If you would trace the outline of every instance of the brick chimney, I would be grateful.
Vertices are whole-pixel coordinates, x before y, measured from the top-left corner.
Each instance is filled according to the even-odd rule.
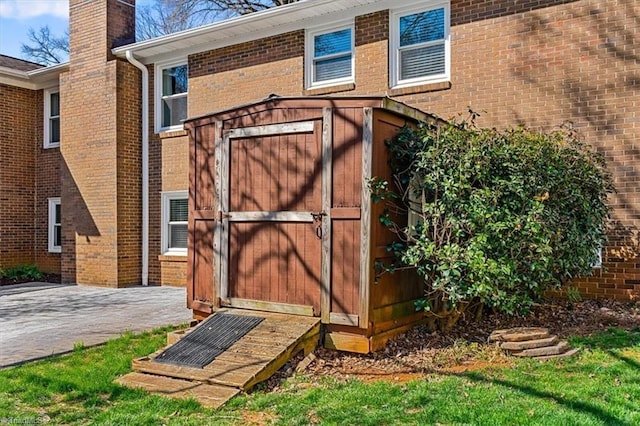
[[[114,58],[110,51],[112,47],[133,42],[135,32],[135,0],[70,0],[69,30],[70,40],[69,71],[61,76],[60,88],[61,94],[62,214],[62,281],[81,284],[116,287],[140,283],[141,263],[140,213],[141,209],[140,88],[139,72],[127,62]]]

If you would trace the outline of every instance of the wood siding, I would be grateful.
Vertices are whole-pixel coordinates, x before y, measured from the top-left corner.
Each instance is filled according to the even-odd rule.
[[[331,312],[359,315],[360,263],[360,213],[362,189],[362,127],[363,113],[361,107],[334,109],[333,120],[333,197],[331,213],[332,221],[332,273]]]
[[[377,283],[371,287],[372,309],[396,304],[413,300],[422,296],[422,289],[412,271],[402,271],[392,274],[383,274],[377,278]],[[383,110],[376,110],[374,117],[373,175],[391,181],[391,171],[387,162],[388,156],[385,141],[392,139],[402,127],[413,122],[399,116],[391,114]],[[373,203],[372,208],[371,234],[372,244],[372,265],[377,261],[390,262],[394,259],[387,251],[387,246],[398,238],[384,226],[378,219],[385,209],[384,203]],[[393,218],[402,226],[406,225],[406,215]],[[382,316],[379,320],[392,318]],[[372,273],[372,281],[376,278]]]
[[[371,203],[366,187],[368,175],[390,178],[385,142],[407,123],[415,124],[416,111],[386,98],[277,98],[191,120],[192,156],[190,237],[191,306],[195,309],[202,303],[252,309],[294,312],[303,315],[320,315],[330,332],[350,332],[367,339],[375,333],[390,329],[414,315],[408,304],[422,294],[414,274],[404,273],[383,276],[375,283],[374,261],[387,259],[386,247],[395,237],[378,222],[385,205]],[[322,221],[314,220],[311,213],[322,213]]]
[[[230,140],[229,215],[230,237],[229,242],[230,262],[228,274],[229,297],[301,305],[313,306],[315,312],[320,312],[321,241],[316,235],[316,229],[310,213],[322,211],[321,182],[322,157],[321,152],[321,122],[311,125],[312,132],[235,138]],[[249,132],[235,131],[240,134],[259,134],[260,130],[271,132],[279,128],[282,132],[295,131],[295,125],[267,125],[260,123],[260,128],[250,127],[237,129],[255,129]],[[237,222],[236,213],[251,212],[246,222]],[[300,222],[288,222],[297,218]]]
[[[214,281],[214,242],[215,214],[214,207],[216,202],[215,157],[216,126],[198,126],[191,128],[193,143],[190,144],[190,179],[188,253],[187,286],[187,306],[195,311],[211,313],[213,307],[217,302]]]

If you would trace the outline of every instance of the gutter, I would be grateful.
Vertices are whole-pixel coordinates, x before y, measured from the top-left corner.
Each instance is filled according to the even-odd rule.
[[[149,263],[149,78],[148,69],[134,57],[131,50],[126,50],[126,59],[142,72],[142,126],[141,130],[142,138],[142,245],[141,249],[142,257],[142,272],[141,279],[143,287],[148,285]]]

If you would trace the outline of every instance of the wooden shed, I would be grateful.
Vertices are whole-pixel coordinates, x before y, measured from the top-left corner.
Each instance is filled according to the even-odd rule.
[[[376,278],[375,262],[389,257],[386,247],[395,238],[378,220],[384,206],[372,203],[367,183],[371,176],[390,177],[385,141],[393,137],[400,128],[431,118],[427,114],[386,97],[309,97],[291,98],[271,97],[263,101],[191,119],[186,122],[190,138],[189,234],[188,257],[188,304],[196,318],[203,318],[222,307],[246,309],[319,317],[323,323],[324,345],[329,348],[365,353],[381,348],[390,337],[422,319],[422,314],[415,312],[414,301],[422,296],[422,287],[414,273],[405,271]]]

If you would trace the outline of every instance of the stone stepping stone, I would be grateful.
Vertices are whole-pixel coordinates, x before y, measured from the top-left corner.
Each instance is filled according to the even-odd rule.
[[[559,338],[555,335],[550,337],[542,339],[529,340],[527,341],[503,342],[499,344],[499,347],[507,351],[514,352],[521,351],[529,349],[539,348],[551,346],[558,344]]]
[[[549,331],[547,328],[533,327],[515,327],[517,328],[503,329],[494,331],[489,337],[489,342],[516,342],[543,339],[550,337]]]
[[[535,357],[531,358],[534,359],[542,361],[554,359],[559,359],[571,357],[580,351],[580,348],[569,349],[568,351],[561,354],[544,356]]]
[[[512,352],[512,355],[520,357],[532,357],[549,356],[562,354],[566,352],[570,349],[568,342],[562,341],[557,344],[552,346],[541,347],[530,349],[524,350],[520,352]]]
[[[534,327],[519,327],[515,328],[495,330],[490,336],[488,342],[495,342],[499,348],[511,355],[519,357],[528,357],[539,360],[545,360],[557,358],[566,358],[571,356],[578,352],[578,349],[571,349],[568,342],[559,340],[558,336],[549,334],[548,328]]]

